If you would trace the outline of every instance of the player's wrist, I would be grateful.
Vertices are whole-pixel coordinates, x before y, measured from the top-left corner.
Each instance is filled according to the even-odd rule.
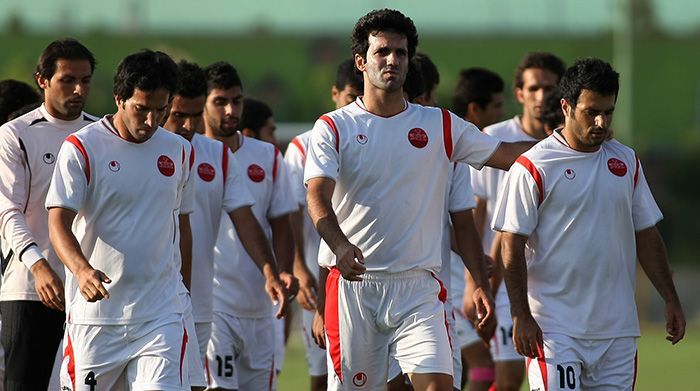
[[[46,259],[42,257],[34,262],[29,266],[28,266],[30,271],[35,277],[40,273],[45,272],[49,270],[52,270],[51,267]]]

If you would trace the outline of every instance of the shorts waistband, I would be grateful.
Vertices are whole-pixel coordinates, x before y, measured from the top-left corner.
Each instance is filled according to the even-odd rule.
[[[389,280],[412,279],[429,277],[432,275],[432,271],[421,269],[412,269],[405,271],[398,272],[378,271],[368,271],[359,276],[364,280]],[[334,266],[333,270],[338,270]],[[339,273],[339,269],[337,272]]]

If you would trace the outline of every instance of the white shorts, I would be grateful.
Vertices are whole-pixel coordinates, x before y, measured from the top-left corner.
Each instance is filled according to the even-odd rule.
[[[211,336],[207,350],[207,365],[210,382],[209,387],[244,390],[269,390],[274,389],[275,380],[274,361],[274,328],[272,317],[256,318],[242,318],[215,311]]]
[[[119,389],[176,391],[189,390],[187,379],[183,379],[184,356],[188,337],[184,328],[181,314],[170,314],[155,320],[137,324],[125,325],[85,325],[67,324],[64,339],[64,358],[62,363],[60,377],[62,390],[83,390],[87,391]]]
[[[307,363],[309,368],[309,375],[313,377],[327,376],[326,354],[326,350],[321,348],[316,344],[312,334],[312,325],[315,312],[304,310],[302,310],[302,334],[306,352]]]
[[[474,326],[469,319],[467,319],[463,312],[459,311],[455,308],[454,312],[455,314],[455,325],[457,345],[462,349],[482,341],[476,330]]]
[[[364,273],[362,281],[357,282],[344,280],[336,268],[330,271],[326,284],[325,322],[328,342],[327,347],[330,362],[329,371],[329,389],[383,389],[386,385],[390,359],[396,359],[403,373],[440,373],[452,375],[452,360],[446,324],[444,301],[447,293],[433,274],[425,270],[414,270],[398,273]]]
[[[276,372],[279,374],[282,370],[285,353],[286,346],[285,341],[285,318],[276,319],[276,315],[280,304],[272,307],[273,308],[271,317],[274,325],[275,341],[274,359],[275,367]],[[291,312],[291,305],[289,309]]]
[[[496,297],[496,314],[498,323],[495,335],[490,342],[490,350],[494,362],[509,361],[520,361],[525,358],[515,351],[515,347],[513,343],[513,323],[510,308],[510,303],[504,283],[502,282]]]
[[[187,292],[179,294],[183,310],[183,316],[188,336],[188,342],[186,350],[187,368],[187,372],[190,386],[201,387],[207,387],[207,382],[205,376],[203,361],[204,356],[200,354],[200,348],[196,332],[195,326],[192,314],[192,308],[190,296]]]
[[[636,380],[637,360],[637,337],[628,337],[609,339],[576,339],[560,334],[544,333],[544,359],[527,359],[526,363],[529,383],[531,389],[554,390],[629,390],[633,389]]]
[[[200,352],[200,356],[206,365],[206,353],[209,340],[211,336],[212,322],[195,322],[195,328],[196,336],[199,346]]]

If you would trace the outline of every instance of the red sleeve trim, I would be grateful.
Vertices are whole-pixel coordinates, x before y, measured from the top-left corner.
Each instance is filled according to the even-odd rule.
[[[635,156],[636,160],[636,164],[634,178],[633,184],[634,182],[634,187],[636,190],[636,188],[638,181],[639,172],[640,164],[639,158]]]
[[[222,143],[223,148],[222,149],[222,167],[223,181],[224,185],[226,183],[228,168],[228,158],[229,160],[228,151],[228,147],[227,145]]]
[[[294,145],[294,147],[295,145],[302,155],[302,161],[305,162],[306,158],[306,152],[304,147],[297,137],[296,137],[290,142]]]
[[[191,171],[194,164],[195,158],[195,153],[194,149],[192,145],[190,145],[191,149],[191,152],[189,161],[189,165],[190,171]]]
[[[84,169],[88,185],[90,183],[91,173],[90,169],[90,165],[87,152],[80,140],[76,136],[71,134],[66,139],[66,141],[74,145],[79,151],[83,155],[85,162],[85,169]]]
[[[544,189],[543,180],[539,172],[533,163],[527,158],[523,156],[517,157],[516,163],[520,164],[531,174],[537,185],[539,193],[539,204],[543,203],[544,195]]]
[[[281,153],[279,149],[275,146],[274,151],[273,173],[273,181],[275,181],[277,176],[278,166],[278,157]]]
[[[442,115],[443,136],[444,142],[445,150],[448,160],[450,160],[453,152],[453,147],[451,123],[451,116],[448,110],[444,109],[441,109]]]
[[[326,115],[322,115],[319,120],[325,121],[334,133],[335,135],[335,148],[338,153],[339,151],[339,133],[337,128],[333,120],[333,119]]]

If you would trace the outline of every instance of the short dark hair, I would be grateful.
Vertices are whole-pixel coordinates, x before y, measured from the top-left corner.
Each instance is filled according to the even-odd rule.
[[[241,116],[241,129],[248,129],[252,131],[258,136],[260,130],[264,125],[268,118],[272,117],[273,113],[270,107],[265,102],[250,98],[244,98],[243,110]]]
[[[180,86],[176,94],[185,98],[191,98],[206,97],[207,93],[207,83],[205,74],[203,69],[195,63],[189,62],[185,60],[182,60],[177,63]]]
[[[25,105],[12,112],[7,116],[7,120],[8,122],[13,120],[36,109],[41,106],[42,102],[43,101],[37,101]]]
[[[41,102],[41,97],[38,93],[37,90],[28,84],[14,79],[8,79],[0,81],[0,125],[10,120],[9,115],[26,105],[34,103]]]
[[[74,60],[87,60],[90,64],[91,68],[91,72],[94,72],[96,61],[93,54],[83,45],[75,39],[70,38],[60,40],[56,40],[50,43],[41,53],[36,66],[36,74],[45,79],[50,79],[54,74],[56,70],[56,64],[59,59]]]
[[[492,101],[494,94],[502,93],[504,89],[504,80],[497,74],[489,70],[482,68],[475,67],[461,70],[459,74],[459,79],[454,92],[452,100],[452,111],[463,119],[466,116],[469,103],[475,102],[479,107],[484,108]]]
[[[412,20],[396,10],[388,9],[382,9],[380,10],[374,10],[365,15],[358,20],[353,30],[351,44],[353,55],[357,54],[366,59],[369,43],[368,39],[370,34],[375,34],[382,31],[393,32],[403,35],[407,38],[408,54],[410,59],[414,56],[416,48],[418,44],[418,36],[416,28]]]
[[[340,63],[337,69],[335,83],[335,87],[339,90],[343,90],[347,84],[348,85],[362,94],[364,87],[364,81],[361,72],[356,68],[354,59],[347,59]]]
[[[160,88],[166,89],[172,97],[179,87],[177,66],[173,60],[166,54],[162,52],[145,49],[138,52],[131,54],[126,57],[119,63],[114,79],[114,94],[124,101],[131,98],[135,89],[146,91],[153,91]]]
[[[404,91],[411,103],[419,96],[425,93],[432,91],[435,86],[439,84],[440,77],[437,68],[430,58],[430,57],[422,53],[416,53],[409,63],[409,67],[406,79],[404,85]]]
[[[204,70],[207,81],[207,95],[213,88],[228,89],[235,87],[243,87],[240,77],[236,69],[230,64],[224,61],[218,61],[207,66]]]
[[[516,88],[522,88],[524,84],[523,78],[523,74],[525,70],[534,68],[538,69],[542,69],[550,71],[556,75],[558,80],[562,77],[566,68],[565,64],[560,58],[553,54],[548,52],[528,52],[521,60],[516,69],[514,80]]]
[[[567,101],[570,106],[575,107],[582,90],[589,90],[605,96],[617,95],[619,90],[619,73],[615,71],[609,63],[597,58],[586,58],[579,59],[570,67],[566,71],[560,82],[560,87],[563,98]]]
[[[540,119],[549,129],[555,129],[564,123],[564,115],[561,106],[561,100],[562,96],[561,92],[558,88],[555,92],[547,96],[543,102]]]

